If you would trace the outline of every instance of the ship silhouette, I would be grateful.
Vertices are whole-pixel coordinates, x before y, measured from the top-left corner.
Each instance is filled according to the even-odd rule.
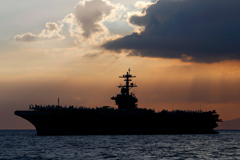
[[[121,93],[110,98],[115,101],[118,109],[109,106],[105,106],[98,108],[74,107],[75,106],[63,107],[59,105],[59,98],[58,101],[58,105],[45,106],[39,105],[30,105],[29,110],[23,111],[15,111],[15,115],[22,117],[34,125],[38,135],[94,135],[117,134],[213,134],[219,132],[212,130],[218,126],[217,122],[220,122],[219,116],[215,110],[211,111],[184,111],[180,110],[170,111],[164,110],[160,112],[156,112],[152,109],[138,108],[137,104],[138,100],[134,94],[130,93],[130,89],[138,86],[135,84],[130,82],[137,76],[130,75],[130,68],[127,73],[119,78],[124,78],[125,84],[117,86],[121,89]]]

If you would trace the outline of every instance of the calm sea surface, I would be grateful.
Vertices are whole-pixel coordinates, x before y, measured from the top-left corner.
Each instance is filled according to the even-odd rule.
[[[135,159],[178,159],[240,159],[240,131],[220,131],[220,134],[212,135],[136,135],[109,135],[101,136],[103,135],[95,136],[37,136],[35,130],[0,130],[0,159],[85,159],[113,159],[111,160],[124,159],[128,160]]]

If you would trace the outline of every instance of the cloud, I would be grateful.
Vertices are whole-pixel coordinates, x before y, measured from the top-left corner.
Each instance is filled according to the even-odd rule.
[[[46,27],[50,33],[51,32],[54,31],[58,31],[59,29],[58,25],[56,23],[52,22],[48,22],[47,24],[46,22]]]
[[[102,51],[94,50],[92,51],[87,52],[84,56],[83,54],[83,57],[88,58],[92,58],[100,56],[100,55],[104,53]]]
[[[91,36],[92,34],[106,30],[102,24],[101,22],[105,20],[110,16],[111,16],[112,12],[118,8],[119,8],[119,5],[114,5],[109,2],[110,1],[98,0],[82,0],[84,1],[80,1],[75,7],[75,17],[77,22],[82,29],[83,30],[82,35],[87,38]]]
[[[42,30],[42,32],[38,34],[34,34],[29,32],[21,35],[16,35],[14,38],[15,41],[20,42],[33,42],[50,40],[61,39],[65,39],[65,42],[70,40],[81,47],[97,46],[98,47],[105,42],[109,40],[116,39],[116,37],[120,37],[119,35],[115,35],[110,33],[108,29],[104,24],[105,21],[112,22],[118,20],[122,15],[125,10],[126,10],[124,6],[120,4],[113,4],[109,1],[105,0],[83,0],[78,3],[74,6],[75,13],[70,13],[65,16],[62,20],[57,23],[53,22],[47,22],[45,26],[46,28]],[[67,28],[63,27],[65,23],[68,28],[69,36],[65,33]]]
[[[112,6],[107,4],[105,1],[99,0],[90,1],[84,0],[86,1],[80,1],[75,7],[75,16],[78,23],[81,27],[83,30],[83,31],[82,35],[87,38],[92,34],[96,32],[102,31],[103,29],[101,25],[99,23],[102,19],[110,14],[113,8]]]
[[[75,9],[75,13],[73,14],[71,13],[65,16],[61,23],[66,23],[69,25],[69,29],[70,37],[75,38],[74,42],[82,47],[91,46],[98,46],[109,40],[120,36],[118,35],[111,35],[111,34],[108,29],[104,24],[105,21],[112,22],[118,20],[122,15],[125,10],[124,6],[119,4],[113,4],[109,1],[103,0],[83,0],[76,4]]]
[[[145,8],[155,3],[151,2],[139,1],[138,1],[134,4],[134,8],[135,7],[140,9]]]
[[[131,53],[129,54],[135,56],[150,57],[173,58],[181,59],[183,61],[188,61],[209,63],[235,59],[240,60],[240,18],[240,11],[239,13],[240,4],[240,0],[231,0],[229,1],[223,0],[160,0],[158,2],[148,7],[145,11],[145,15],[132,15],[129,20],[131,24],[144,27],[145,29],[139,33],[133,33],[124,37],[106,43],[102,45],[105,49],[118,51],[122,49],[127,49]]]
[[[37,35],[35,35],[31,33],[26,33],[24,34],[15,36],[14,39],[16,41],[28,42],[32,42],[37,40]]]
[[[55,22],[48,22],[45,24],[46,28],[47,29],[42,30],[42,32],[40,34],[36,35],[29,32],[21,35],[18,35],[14,37],[14,41],[21,42],[31,42],[42,41],[58,39],[62,39],[66,38],[62,35],[58,33],[60,32],[63,25],[62,23],[59,27]]]

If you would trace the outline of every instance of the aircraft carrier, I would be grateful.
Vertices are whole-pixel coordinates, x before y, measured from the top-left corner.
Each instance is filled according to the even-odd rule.
[[[138,86],[135,84],[130,82],[137,76],[130,75],[130,68],[127,73],[118,78],[124,78],[125,84],[117,86],[121,89],[121,93],[110,98],[115,101],[118,108],[116,109],[109,106],[104,106],[97,108],[76,107],[72,106],[66,107],[59,106],[59,98],[58,101],[58,105],[49,105],[45,106],[39,105],[30,105],[29,110],[23,111],[15,111],[15,115],[22,117],[34,125],[38,135],[105,135],[138,134],[213,134],[219,132],[212,130],[218,126],[217,122],[222,122],[215,110],[211,111],[189,111],[177,110],[171,111],[163,110],[160,112],[156,112],[152,109],[138,108],[137,104],[138,100],[134,94],[130,93],[130,89]]]

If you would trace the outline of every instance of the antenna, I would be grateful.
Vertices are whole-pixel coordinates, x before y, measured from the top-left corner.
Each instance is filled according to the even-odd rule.
[[[131,71],[129,67],[129,73],[130,75],[130,71]]]
[[[58,107],[59,105],[59,96],[58,98]]]

